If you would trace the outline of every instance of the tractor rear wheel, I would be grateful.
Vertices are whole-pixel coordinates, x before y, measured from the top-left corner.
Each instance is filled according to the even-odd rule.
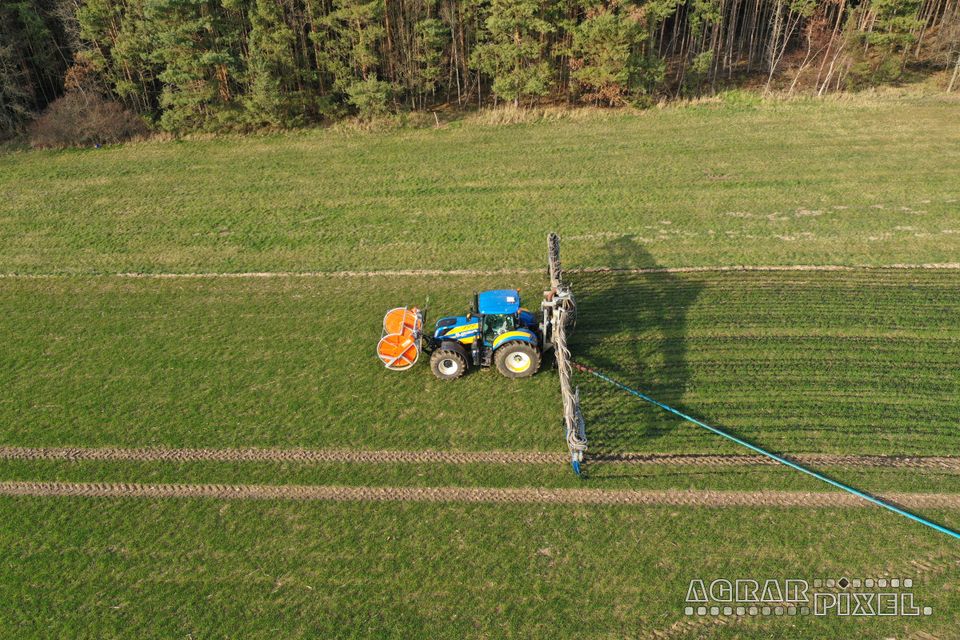
[[[516,341],[501,346],[495,353],[495,363],[499,372],[507,378],[522,378],[532,376],[540,367],[540,353],[532,344]]]
[[[454,380],[462,376],[465,372],[467,368],[467,361],[459,351],[450,349],[437,349],[431,356],[431,368],[434,374],[438,379],[445,380]]]

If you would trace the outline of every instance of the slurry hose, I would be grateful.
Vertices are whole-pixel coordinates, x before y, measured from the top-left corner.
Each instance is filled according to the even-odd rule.
[[[775,461],[900,515],[952,537],[960,540],[960,533],[896,506],[880,498],[873,496],[790,460],[773,453],[713,426],[707,424],[655,399],[612,378],[601,372],[571,360],[572,365],[580,371],[597,377],[644,401],[654,405],[691,423],[723,437]]]

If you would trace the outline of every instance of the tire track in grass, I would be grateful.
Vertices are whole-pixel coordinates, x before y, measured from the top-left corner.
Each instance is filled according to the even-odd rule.
[[[562,464],[570,458],[567,454],[531,451],[527,452],[493,451],[464,452],[427,450],[414,451],[394,450],[304,449],[237,448],[233,449],[189,448],[135,448],[31,447],[0,446],[0,459],[15,460],[119,461],[154,462],[269,462],[328,463],[388,463],[505,464]]]
[[[584,489],[439,487],[379,487],[323,485],[272,485],[93,483],[22,481],[2,481],[0,485],[0,495],[11,496],[111,498],[204,498],[250,500],[292,500],[348,502],[381,502],[563,504],[609,506],[778,507],[867,507],[870,503],[851,495],[839,492],[671,490],[618,490]],[[887,499],[911,509],[960,509],[960,494],[893,493]]]
[[[480,451],[308,449],[279,449],[257,448],[219,449],[206,448],[32,447],[0,446],[0,460],[104,461],[165,462],[267,462],[388,464],[392,463],[489,464],[564,464],[569,461],[568,453],[527,451]],[[776,462],[762,456],[738,454],[687,454],[602,452],[588,455],[588,461],[604,463],[690,466],[738,466],[755,465],[776,466]],[[910,456],[799,454],[789,458],[811,465],[848,467],[932,469],[960,471],[960,456]]]

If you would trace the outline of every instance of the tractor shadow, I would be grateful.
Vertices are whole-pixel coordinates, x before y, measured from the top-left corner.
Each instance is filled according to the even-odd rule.
[[[569,275],[577,299],[578,321],[569,342],[574,360],[602,371],[625,384],[683,411],[683,398],[690,381],[686,335],[687,313],[704,286],[694,278],[665,272],[638,242],[628,236],[606,244],[602,264],[611,265],[611,271],[579,272]],[[588,374],[578,374],[574,382],[580,385],[590,447],[591,468],[597,472],[604,456],[616,453],[651,450],[650,442],[684,426],[679,420]]]

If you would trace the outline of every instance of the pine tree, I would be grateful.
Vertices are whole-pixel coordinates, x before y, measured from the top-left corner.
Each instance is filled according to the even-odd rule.
[[[249,13],[250,31],[248,38],[247,68],[249,91],[244,101],[250,122],[259,125],[288,126],[296,122],[290,112],[291,93],[283,80],[293,77],[297,72],[293,52],[294,34],[285,22],[282,9],[276,0],[256,0]]]
[[[159,122],[164,129],[171,131],[211,128],[218,128],[217,124],[228,116],[223,108],[233,106],[236,60],[229,49],[230,40],[237,34],[222,28],[223,13],[218,14],[213,0],[147,0],[146,13],[150,31],[152,53],[151,58],[163,67],[157,78],[164,84],[159,103],[163,111]]]
[[[582,93],[580,98],[595,103],[603,102],[611,106],[624,102],[640,85],[641,63],[638,48],[646,35],[637,21],[605,6],[590,11],[585,19],[573,29],[573,37],[571,47],[571,78]]]
[[[489,15],[485,21],[487,33],[486,42],[477,46],[471,60],[474,67],[493,78],[492,90],[497,96],[513,102],[518,107],[522,99],[546,95],[550,91],[552,71],[546,57],[546,35],[554,31],[555,27],[541,17],[544,9],[542,0],[492,0]]]
[[[362,114],[368,116],[376,115],[385,111],[391,90],[389,83],[380,80],[378,73],[380,45],[386,31],[381,22],[384,8],[384,0],[333,0],[332,10],[320,20],[323,30],[311,35],[320,47],[318,65],[333,78],[333,89]]]
[[[426,18],[417,22],[414,29],[414,70],[410,84],[415,99],[419,96],[419,104],[422,109],[425,105],[426,94],[434,94],[439,84],[442,70],[441,65],[444,45],[450,37],[450,33],[440,20],[433,18]]]
[[[365,80],[376,73],[379,60],[378,46],[384,34],[384,28],[381,24],[383,0],[333,0],[331,10],[319,20],[322,30],[313,36],[321,48],[319,64],[333,79],[334,89],[344,94],[354,82]]]

